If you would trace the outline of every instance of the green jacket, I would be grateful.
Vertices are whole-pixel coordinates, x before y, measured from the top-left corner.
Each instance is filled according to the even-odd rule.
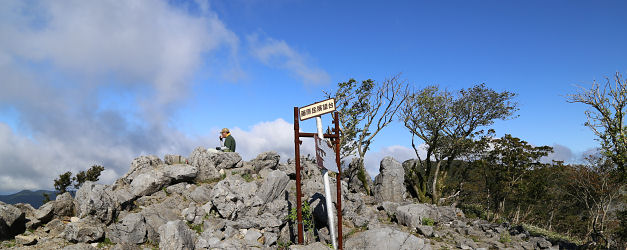
[[[230,135],[228,135],[225,139],[224,146],[228,148],[227,152],[235,152],[236,147],[236,143],[234,137]]]

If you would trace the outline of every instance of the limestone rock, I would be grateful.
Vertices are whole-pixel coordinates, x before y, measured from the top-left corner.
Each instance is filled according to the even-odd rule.
[[[250,230],[247,230],[245,236],[244,234],[244,239],[247,243],[247,245],[251,245],[253,246],[257,245],[261,245],[259,241],[258,240],[264,235],[257,229],[249,229]]]
[[[25,213],[25,217],[28,218],[32,218],[34,217],[34,213],[36,210],[33,206],[27,203],[18,203],[12,205],[17,208],[21,211]]]
[[[380,173],[375,178],[372,190],[376,201],[381,202],[385,201],[400,202],[404,201],[406,194],[406,189],[404,183],[404,170],[400,162],[389,156],[383,159],[380,164]]]
[[[328,246],[323,243],[319,242],[317,242],[307,245],[291,245],[289,249],[292,250],[326,250],[330,249]]]
[[[244,213],[253,206],[259,206],[264,203],[256,196],[257,190],[257,185],[253,182],[245,182],[238,176],[230,176],[216,184],[212,190],[210,195],[212,204],[223,218],[232,219],[237,217],[239,213]],[[211,211],[205,211],[208,213]]]
[[[366,194],[372,191],[372,185],[373,187],[372,179],[368,173],[365,169],[362,159],[357,158],[353,158],[344,174],[344,177],[347,181],[348,189],[354,192],[358,192]],[[363,175],[363,179],[365,182],[366,187],[360,178],[361,173]]]
[[[182,195],[187,192],[188,189],[192,189],[196,186],[195,185],[189,184],[186,182],[182,182],[166,187],[166,192],[169,193],[175,193],[181,195]]]
[[[198,173],[196,177],[196,181],[199,182],[211,180],[219,178],[220,174],[216,168],[215,164],[213,160],[210,155],[205,148],[201,147],[197,147],[191,154],[188,159],[188,163],[193,166],[198,168]]]
[[[164,161],[166,165],[182,164],[186,164],[187,163],[187,159],[184,157],[180,155],[176,155],[166,154],[164,157]]]
[[[270,172],[264,182],[261,186],[257,195],[264,203],[270,202],[280,197],[284,192],[287,185],[289,181],[289,177],[283,172],[279,170],[275,170]]]
[[[463,217],[463,213],[459,209],[450,207],[439,207],[434,205],[418,203],[419,204],[410,204],[402,206],[397,207],[396,212],[396,217],[399,224],[405,225],[411,228],[415,228],[422,223],[423,218],[428,218],[433,220],[436,222],[451,222],[456,221],[457,217]]]
[[[99,221],[101,220],[94,218],[88,217],[80,220],[80,221],[67,224],[63,233],[64,234],[64,238],[70,242],[76,243],[79,242],[87,243],[96,242],[100,240],[104,237],[104,231],[105,225]]]
[[[177,164],[164,167],[164,175],[169,178],[169,183],[178,183],[184,181],[188,181],[192,180],[196,177],[198,172],[198,168],[190,165],[184,164]]]
[[[148,240],[154,242],[158,242],[160,237],[158,231],[160,227],[168,222],[180,219],[180,211],[183,209],[180,207],[184,205],[178,197],[171,197],[162,202],[147,206],[140,213],[144,216],[147,226],[147,234]]]
[[[63,248],[62,250],[95,250],[99,249],[95,247],[90,244],[82,243],[77,243],[79,244],[75,244],[69,245]]]
[[[35,210],[34,214],[34,218],[42,223],[46,223],[53,219],[54,211],[54,201],[50,201],[46,203],[39,207],[39,209]]]
[[[411,204],[397,207],[396,213],[396,217],[399,223],[400,224],[405,225],[411,228],[415,228],[420,225],[422,225],[423,218],[436,219],[438,215],[436,210],[431,206],[427,204],[423,204],[419,203],[420,204]]]
[[[130,167],[128,172],[123,176],[121,178],[125,183],[130,184],[135,177],[140,174],[145,173],[150,171],[158,166],[163,165],[163,162],[156,156],[141,156],[133,160]]]
[[[160,237],[159,246],[160,249],[173,249],[171,250],[195,249],[195,236],[194,232],[190,230],[184,221],[180,220],[170,221],[159,228],[159,233]]]
[[[66,217],[70,217],[74,215],[74,198],[70,195],[69,191],[64,193],[56,197],[56,199],[54,202],[53,211],[55,219],[56,218]]]
[[[44,231],[49,233],[49,235],[55,237],[64,231],[65,227],[65,225],[62,220],[57,219],[53,219],[45,225],[44,230]]]
[[[257,173],[263,169],[267,168],[272,169],[276,169],[279,163],[280,157],[277,153],[273,151],[268,151],[270,152],[265,152],[260,154],[254,159],[250,161],[250,163],[253,167],[253,168],[256,174]]]
[[[120,222],[110,225],[107,229],[107,236],[112,242],[117,243],[126,243],[141,244],[145,242],[147,233],[147,227],[145,219],[143,215],[139,213],[132,213],[125,216]]]
[[[217,170],[224,169],[228,169],[240,167],[242,158],[241,157],[238,153],[234,152],[216,152],[218,153],[209,154],[209,155],[215,166]]]
[[[401,249],[413,250],[418,249],[431,249],[430,244],[425,244],[424,240],[407,233],[391,228],[377,228],[358,233],[347,239],[344,245],[344,249],[356,249],[373,250],[386,249],[390,250]]]
[[[96,184],[90,181],[86,181],[77,192],[74,200],[75,204],[77,218],[84,218],[89,215],[92,215],[99,219],[106,224],[109,224],[113,219],[119,206],[115,199],[115,193],[106,185]]]
[[[25,213],[16,207],[12,205],[0,202],[0,239],[9,238],[13,236],[25,232]]]
[[[38,237],[34,235],[19,235],[15,236],[16,243],[22,245],[32,245],[37,243]]]
[[[202,185],[200,186],[199,186],[195,189],[189,194],[190,198],[195,202],[199,204],[204,204],[208,202],[211,198],[210,196],[212,189],[209,185]]]
[[[135,177],[131,183],[132,194],[137,197],[149,195],[158,191],[168,182],[168,178],[164,174],[163,172],[157,171],[152,172],[142,173]]]
[[[238,219],[232,224],[234,228],[239,229],[244,229],[257,228],[261,229],[266,228],[277,228],[283,223],[275,216],[269,213],[265,213],[258,216],[246,216]]]

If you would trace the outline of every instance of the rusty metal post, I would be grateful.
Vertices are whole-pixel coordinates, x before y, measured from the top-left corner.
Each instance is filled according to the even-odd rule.
[[[302,196],[301,189],[301,179],[300,156],[300,144],[299,119],[298,107],[294,107],[294,132],[295,154],[295,161],[296,183],[296,198],[297,218],[298,244],[302,245],[304,241],[303,238],[303,224],[302,219],[301,196]]]
[[[338,224],[338,249],[343,249],[342,223],[342,216],[341,193],[341,174],[340,151],[340,146],[339,121],[338,112],[333,112],[333,120],[335,127],[334,132],[337,136],[335,143],[336,162],[337,166],[338,172],[336,176],[336,188],[337,186],[336,196]]]

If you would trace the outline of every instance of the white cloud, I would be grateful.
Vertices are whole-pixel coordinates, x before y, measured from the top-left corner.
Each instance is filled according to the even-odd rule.
[[[553,152],[546,156],[541,158],[540,160],[541,162],[550,163],[554,160],[555,161],[562,161],[567,164],[575,162],[577,157],[572,151],[571,149],[566,146],[558,144],[553,144]]]
[[[248,41],[252,55],[262,62],[267,65],[284,69],[289,71],[301,78],[305,83],[322,84],[330,82],[330,78],[326,71],[307,64],[306,56],[290,47],[285,41],[277,40],[267,37],[264,39],[260,39],[258,34],[248,36]]]
[[[190,14],[181,9],[159,0],[135,1],[7,1],[0,5],[0,110],[15,110],[18,128],[12,128],[0,121],[0,194],[23,189],[52,188],[52,180],[65,171],[79,172],[96,163],[106,167],[101,177],[101,182],[110,183],[127,170],[133,158],[146,154],[154,154],[162,157],[165,153],[188,155],[195,146],[208,140],[203,137],[191,138],[175,128],[166,125],[178,101],[183,99],[191,88],[191,79],[204,62],[203,56],[222,50],[228,51],[223,61],[234,60],[235,67],[239,40],[205,5],[200,14]],[[115,108],[103,106],[103,98],[110,102],[119,101],[121,95],[129,96],[129,103]]]
[[[238,127],[230,129],[233,136],[236,140],[236,151],[241,155],[244,160],[249,160],[254,158],[262,152],[273,151],[277,152],[281,157],[281,161],[285,161],[289,158],[294,158],[294,129],[293,124],[279,118],[273,121],[263,122],[257,123],[247,130]],[[313,140],[302,139],[303,143],[301,147],[301,155],[313,154]],[[215,144],[218,146],[217,129],[214,134],[216,134]]]
[[[101,182],[110,183],[127,171],[132,159],[141,155],[188,154],[197,146],[218,143],[214,133],[193,137],[168,124],[179,107],[178,103],[188,97],[192,88],[192,81],[199,71],[210,72],[214,78],[229,74],[233,80],[244,74],[239,67],[238,58],[239,39],[210,9],[208,2],[202,0],[182,4],[197,4],[196,12],[190,11],[189,6],[175,6],[164,0],[126,1],[107,0],[99,1],[4,1],[0,6],[0,111],[11,110],[18,114],[7,123],[19,125],[13,129],[0,119],[0,193],[12,192],[24,189],[51,189],[54,178],[66,171],[79,172],[97,163],[107,168],[101,175]],[[238,150],[247,161],[263,151],[275,150],[285,159],[293,156],[293,126],[282,119],[259,123],[246,130],[234,127],[233,133],[238,143]],[[293,50],[283,41],[267,39],[252,46],[255,56],[265,63],[286,69],[310,83],[326,82],[329,78],[325,71],[309,66],[303,55]],[[313,152],[313,140],[311,144],[303,143],[302,155]]]
[[[32,63],[43,63],[53,68],[57,74],[69,76],[81,90],[89,90],[88,86],[107,84],[103,79],[114,77],[116,81],[132,85],[148,85],[155,93],[149,99],[151,103],[144,103],[146,109],[152,109],[151,117],[160,117],[158,110],[184,96],[189,86],[191,78],[200,65],[203,54],[225,46],[231,49],[232,53],[237,53],[238,39],[214,14],[206,10],[204,15],[193,16],[171,6],[164,1],[153,0],[141,1],[76,1],[43,1],[34,3],[21,1],[11,2],[2,9],[3,13],[0,43],[2,51],[12,57],[16,65],[22,60]]]

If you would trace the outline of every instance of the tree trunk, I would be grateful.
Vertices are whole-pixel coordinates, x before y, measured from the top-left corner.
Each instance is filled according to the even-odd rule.
[[[439,160],[436,165],[436,166],[433,177],[432,186],[432,203],[437,205],[439,197],[437,189],[437,184],[438,176],[442,160]]]

